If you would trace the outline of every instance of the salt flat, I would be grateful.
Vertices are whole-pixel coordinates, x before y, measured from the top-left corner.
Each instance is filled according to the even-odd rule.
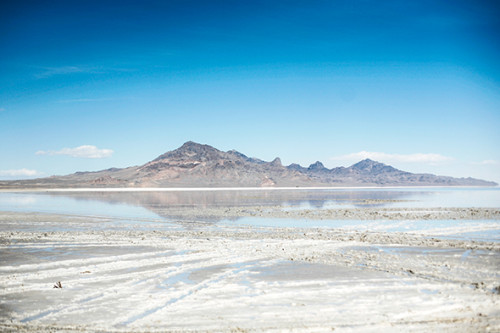
[[[373,231],[329,228],[285,228],[200,224],[178,227],[156,221],[129,223],[120,223],[112,218],[17,212],[1,212],[0,217],[0,287],[0,330],[5,331],[89,331],[93,332],[152,331],[199,331],[204,332],[257,331],[360,331],[426,331],[480,332],[500,330],[500,246],[499,242],[433,237],[419,233]],[[53,288],[59,280],[63,288]]]

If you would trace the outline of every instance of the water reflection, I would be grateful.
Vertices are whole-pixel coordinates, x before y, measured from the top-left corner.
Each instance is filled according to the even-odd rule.
[[[78,200],[98,200],[113,204],[125,204],[140,206],[152,209],[159,207],[221,207],[262,206],[273,206],[277,205],[294,207],[307,206],[314,208],[320,208],[350,205],[355,207],[360,206],[367,207],[386,206],[398,202],[411,202],[416,200],[411,197],[419,197],[432,194],[428,192],[400,191],[335,191],[319,190],[283,191],[272,190],[268,191],[178,191],[170,192],[166,191],[140,192],[50,192],[46,194],[55,197],[66,197]]]
[[[218,222],[221,218],[208,216],[203,214],[203,208],[228,207],[262,206],[281,206],[291,209],[312,209],[366,207],[383,207],[396,204],[411,203],[415,195],[422,197],[427,192],[397,191],[339,191],[317,190],[283,191],[262,191],[203,191],[155,192],[55,192],[44,194],[54,198],[71,198],[77,201],[99,201],[114,205],[127,205],[142,207],[162,217],[170,220],[175,219],[186,219],[185,215],[176,215],[174,210],[195,208],[199,215],[193,214],[188,222],[200,221],[209,222]]]
[[[35,211],[59,213],[98,215],[133,218],[141,217],[148,218],[162,218],[171,220],[184,220],[186,215],[175,215],[176,211],[193,208],[192,220],[198,220],[204,222],[218,222],[220,218],[203,215],[203,208],[259,206],[281,206],[285,209],[316,209],[394,207],[500,207],[500,191],[495,189],[432,189],[384,189],[322,190],[283,190],[181,191],[102,192],[64,192],[0,193],[0,210]]]

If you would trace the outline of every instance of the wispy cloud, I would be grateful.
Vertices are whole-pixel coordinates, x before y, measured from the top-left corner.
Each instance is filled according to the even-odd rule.
[[[78,147],[72,148],[64,148],[60,150],[56,151],[45,151],[41,150],[36,152],[36,155],[47,155],[51,156],[56,155],[63,155],[80,158],[93,158],[93,159],[110,157],[113,153],[113,150],[109,149],[100,149],[95,146],[91,145],[83,145]]]
[[[70,99],[58,100],[57,103],[85,103],[94,102],[109,101],[113,99],[109,98],[76,98],[74,99]]]
[[[484,160],[480,162],[473,162],[470,164],[477,165],[500,165],[500,161],[494,160]]]
[[[46,67],[39,73],[35,74],[35,77],[40,79],[44,78],[48,78],[53,76],[60,75],[80,73],[94,73],[95,69],[87,67],[75,66],[62,66],[60,67]]]
[[[331,160],[343,161],[347,161],[351,162],[369,158],[375,160],[385,162],[393,162],[416,163],[423,163],[434,164],[446,162],[454,160],[453,158],[445,156],[439,154],[429,153],[401,154],[393,154],[380,152],[376,152],[360,151],[360,152],[339,156],[332,157]]]
[[[136,69],[122,68],[116,68],[97,66],[83,66],[80,65],[76,66],[70,66],[48,67],[41,67],[39,72],[34,75],[38,79],[42,79],[49,78],[53,76],[63,75],[78,74],[103,74],[115,72],[132,72]]]
[[[32,177],[41,175],[41,173],[35,170],[25,169],[27,168],[21,168],[23,169],[4,170],[0,170],[0,176],[7,177]]]

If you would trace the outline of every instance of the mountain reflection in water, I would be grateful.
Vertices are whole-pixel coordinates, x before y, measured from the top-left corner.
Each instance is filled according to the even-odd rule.
[[[325,209],[367,207],[385,207],[400,203],[410,203],[415,196],[429,195],[429,192],[404,191],[397,191],[389,190],[385,191],[341,190],[262,190],[196,191],[187,191],[119,192],[53,192],[46,194],[55,197],[62,197],[71,198],[78,201],[98,201],[113,204],[123,204],[142,207],[162,217],[170,219],[182,217],[173,213],[181,209],[195,208],[201,213],[196,218],[201,220],[215,222],[220,219],[209,218],[203,215],[203,209],[227,207],[272,206],[280,206],[293,209]]]

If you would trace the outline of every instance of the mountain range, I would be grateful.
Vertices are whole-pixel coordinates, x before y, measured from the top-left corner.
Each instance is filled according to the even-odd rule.
[[[283,166],[279,157],[270,162],[247,156],[235,150],[224,152],[210,146],[189,141],[177,149],[165,153],[144,165],[125,168],[114,168],[93,172],[78,172],[69,175],[27,180],[7,181],[0,181],[0,188],[32,187],[45,188],[72,187],[288,187],[337,186],[497,186],[494,182],[471,178],[457,178],[427,174],[417,174],[399,170],[391,166],[368,159],[363,160],[348,167],[327,168],[319,161],[305,167],[295,164]]]

